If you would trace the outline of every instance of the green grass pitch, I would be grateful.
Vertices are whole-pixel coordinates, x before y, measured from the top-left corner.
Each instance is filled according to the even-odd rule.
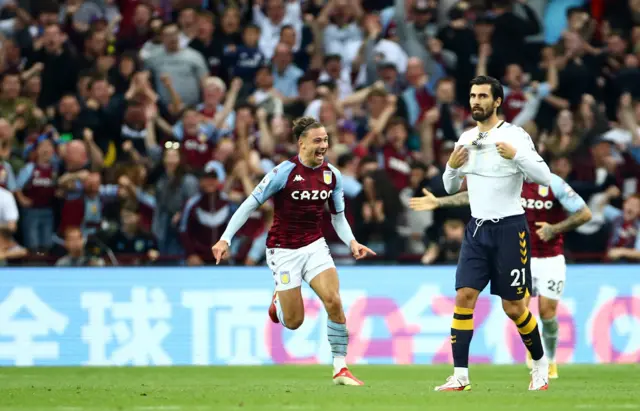
[[[471,367],[472,392],[440,393],[433,392],[433,386],[442,383],[452,370],[449,366],[357,366],[352,367],[353,373],[368,385],[361,387],[339,387],[332,384],[330,366],[206,367],[92,368],[0,368],[0,410],[43,410],[72,411],[95,410],[170,411],[224,411],[229,410],[258,411],[314,410],[369,411],[457,411],[491,411],[640,410],[640,365],[560,366],[560,379],[551,381],[550,391],[544,392],[528,392],[529,371],[523,366],[502,366],[480,365]]]

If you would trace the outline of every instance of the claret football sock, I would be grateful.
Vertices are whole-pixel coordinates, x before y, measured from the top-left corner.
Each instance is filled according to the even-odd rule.
[[[533,360],[536,361],[540,360],[544,355],[540,334],[536,319],[527,308],[526,310],[515,322],[523,342],[528,350],[531,354]]]
[[[338,373],[342,368],[346,368],[346,359],[348,343],[348,331],[346,325],[334,322],[328,319],[327,324],[327,334],[333,357],[334,375]]]
[[[456,378],[468,378],[468,365],[470,345],[473,335],[474,326],[473,317],[473,309],[455,306],[454,311],[451,329],[451,337],[452,351],[454,363],[454,371]]]

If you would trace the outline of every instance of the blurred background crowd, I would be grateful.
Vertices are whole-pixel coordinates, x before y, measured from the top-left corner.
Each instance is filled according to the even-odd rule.
[[[326,125],[332,143],[328,158],[343,174],[348,218],[358,239],[379,251],[380,262],[456,263],[469,208],[455,208],[416,213],[408,209],[408,200],[426,188],[438,196],[446,195],[440,176],[458,135],[474,125],[468,109],[468,83],[478,73],[500,78],[506,88],[501,117],[526,129],[554,172],[564,178],[590,205],[594,219],[567,237],[567,256],[574,261],[640,261],[640,198],[637,193],[640,164],[640,0],[631,0],[113,0],[0,0],[0,265],[211,264],[210,246],[218,240],[231,214],[268,170],[297,152],[290,126],[294,118],[310,114]],[[273,211],[268,203],[253,214],[232,245],[231,265],[261,265]],[[338,262],[351,262],[349,251],[338,240],[327,217],[326,234]]]

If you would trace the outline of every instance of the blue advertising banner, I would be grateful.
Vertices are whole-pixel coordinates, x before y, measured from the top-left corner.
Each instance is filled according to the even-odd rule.
[[[272,274],[265,268],[119,268],[5,268],[0,271],[0,366],[60,365],[159,365],[216,364],[331,363],[331,356],[326,336],[326,316],[319,301],[307,286],[303,286],[306,313],[304,325],[294,332],[270,322],[266,312],[273,292]],[[350,333],[348,361],[352,363],[421,364],[450,362],[449,331],[454,302],[454,267],[340,267],[341,291]],[[624,265],[568,266],[566,289],[559,310],[560,331],[558,362],[569,363],[640,362],[640,266]],[[512,363],[524,361],[525,350],[514,326],[502,311],[500,300],[484,291],[475,310],[475,331],[471,349],[471,362]]]

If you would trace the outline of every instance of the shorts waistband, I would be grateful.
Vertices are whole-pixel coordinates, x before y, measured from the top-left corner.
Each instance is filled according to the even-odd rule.
[[[493,225],[507,225],[519,222],[525,221],[526,219],[524,214],[519,215],[514,215],[501,218],[487,218],[483,219],[472,217],[471,221],[476,225],[480,225],[490,223]]]

